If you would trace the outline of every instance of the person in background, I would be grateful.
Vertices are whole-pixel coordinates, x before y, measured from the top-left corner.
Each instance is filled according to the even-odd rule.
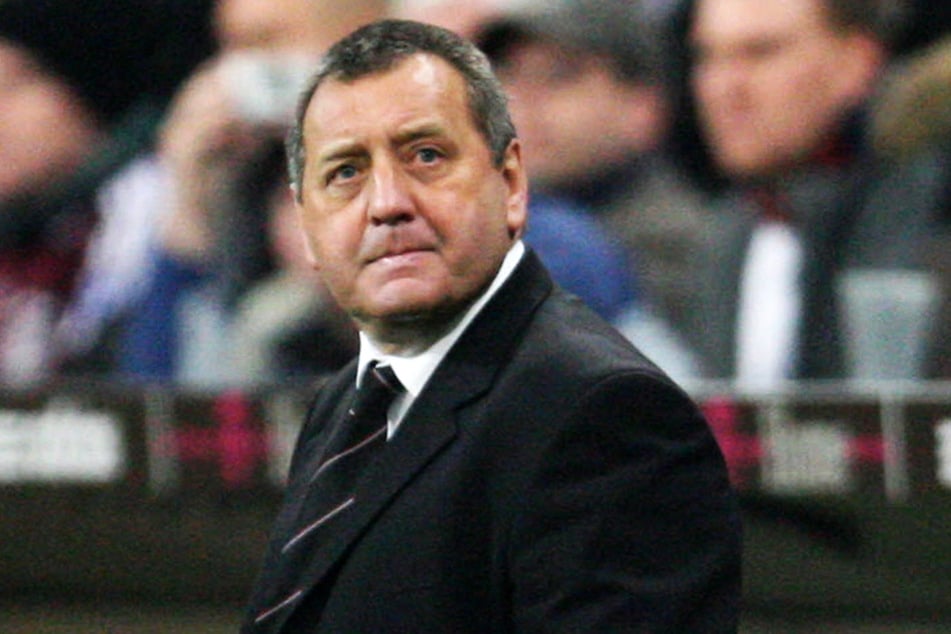
[[[288,143],[291,180],[311,260],[337,301],[360,330],[360,354],[325,383],[315,397],[294,452],[288,488],[244,622],[242,632],[452,633],[483,632],[737,632],[741,542],[735,502],[716,442],[688,396],[605,321],[554,284],[538,257],[521,240],[528,217],[526,172],[505,97],[482,52],[452,31],[416,22],[387,20],[364,26],[331,47],[304,96]]]
[[[84,337],[97,338],[105,321],[87,313],[80,324],[67,316],[85,303],[90,240],[94,245],[117,208],[135,207],[136,192],[129,192],[128,176],[135,180],[141,171],[131,160],[150,146],[157,123],[177,82],[210,52],[210,40],[202,17],[207,8],[201,0],[92,0],[80,3],[63,0],[10,0],[0,3],[0,383],[29,383],[51,379],[63,372],[73,352],[71,343]],[[106,311],[123,302],[143,260],[140,236],[127,230],[120,259],[129,274],[116,277],[107,292],[98,294],[96,303]]]
[[[214,28],[221,49],[178,92],[163,126],[156,158],[166,173],[168,195],[155,251],[155,264],[146,296],[131,314],[123,334],[117,363],[119,375],[130,381],[161,380],[196,385],[223,385],[238,380],[231,372],[243,362],[219,363],[238,348],[232,345],[230,325],[235,305],[251,285],[271,275],[277,263],[268,232],[268,202],[275,180],[259,177],[276,141],[286,133],[303,79],[302,70],[340,35],[385,13],[384,0],[361,0],[344,4],[309,0],[218,0],[214,7]],[[315,283],[307,293],[321,294]],[[274,376],[261,376],[260,381],[274,380]],[[313,297],[314,305],[323,305],[318,297]]]
[[[936,211],[936,222],[920,245],[921,261],[935,276],[936,299],[931,307],[932,326],[927,335],[930,339],[922,346],[922,377],[933,379],[951,379],[951,117],[947,117],[951,109],[951,35],[946,35],[906,56],[890,74],[876,102],[871,120],[871,143],[889,173],[906,175],[908,181],[920,185],[923,194],[931,196],[932,205]],[[897,200],[893,205],[900,210],[907,200]]]
[[[854,363],[857,313],[846,293],[852,271],[921,269],[918,253],[935,214],[926,183],[885,172],[867,143],[867,112],[890,61],[890,44],[900,23],[900,3],[851,0],[698,0],[689,4],[686,37],[692,52],[689,81],[701,135],[714,165],[727,184],[715,194],[716,224],[710,231],[714,247],[707,251],[700,288],[703,292],[701,329],[691,337],[701,354],[707,376],[731,379],[749,388],[770,389],[794,379],[859,378]]]
[[[698,195],[676,171],[665,155],[671,110],[655,16],[644,3],[624,1],[567,0],[508,11],[487,22],[476,35],[476,43],[487,52],[512,100],[512,114],[526,144],[526,162],[535,199],[563,201],[580,210],[625,251],[630,273],[642,291],[638,303],[608,317],[667,370],[681,379],[698,375],[693,353],[683,337],[696,313],[696,256],[706,242],[705,213]],[[525,240],[532,243],[531,225]],[[546,213],[539,208],[535,221]]]

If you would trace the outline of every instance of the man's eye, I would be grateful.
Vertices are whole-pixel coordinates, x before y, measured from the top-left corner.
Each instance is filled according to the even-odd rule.
[[[345,181],[354,178],[357,174],[357,169],[351,165],[342,165],[329,173],[328,178],[328,183],[336,181]]]
[[[423,148],[417,151],[417,155],[420,161],[424,163],[432,163],[438,160],[441,156],[440,152],[433,148]]]

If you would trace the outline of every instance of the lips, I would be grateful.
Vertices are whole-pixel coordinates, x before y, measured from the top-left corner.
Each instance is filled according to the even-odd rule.
[[[367,264],[389,259],[393,259],[410,256],[412,254],[435,251],[435,241],[423,236],[408,235],[404,233],[389,233],[375,241],[369,239],[365,249],[364,260]]]
[[[430,250],[411,250],[398,253],[387,254],[370,262],[396,268],[400,268],[404,266],[410,266],[417,260],[417,256],[433,252]]]
[[[374,255],[367,260],[367,263],[381,262],[390,260],[405,259],[415,254],[435,251],[431,248],[422,246],[408,246],[395,249],[388,249]]]

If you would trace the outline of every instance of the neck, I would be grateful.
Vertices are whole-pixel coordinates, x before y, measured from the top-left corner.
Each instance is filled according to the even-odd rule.
[[[467,302],[464,306],[446,310],[430,311],[424,314],[403,315],[384,319],[365,319],[355,315],[354,319],[359,329],[369,337],[379,349],[388,355],[399,356],[415,356],[428,349],[457,325],[472,302]]]

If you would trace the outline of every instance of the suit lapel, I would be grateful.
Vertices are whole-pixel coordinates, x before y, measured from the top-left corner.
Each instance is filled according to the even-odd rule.
[[[377,460],[360,479],[354,492],[358,502],[336,522],[333,535],[314,551],[296,586],[306,594],[327,575],[399,492],[408,486],[452,440],[457,432],[457,411],[488,392],[496,374],[508,359],[533,312],[551,290],[552,283],[537,257],[530,250],[507,281],[452,348],[406,415],[397,433]],[[288,610],[284,620],[293,612]]]

